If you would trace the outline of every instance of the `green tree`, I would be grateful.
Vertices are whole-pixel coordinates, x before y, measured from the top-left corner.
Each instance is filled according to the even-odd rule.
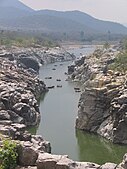
[[[0,149],[0,169],[15,169],[15,168],[17,165],[17,157],[18,155],[16,151],[17,144],[14,142],[10,140],[4,140],[1,148]]]
[[[109,66],[109,68],[116,71],[125,72],[127,71],[127,53],[125,52],[120,54],[119,54],[115,59],[114,63]]]
[[[106,49],[110,48],[110,44],[107,42],[105,42],[103,46],[104,49]]]

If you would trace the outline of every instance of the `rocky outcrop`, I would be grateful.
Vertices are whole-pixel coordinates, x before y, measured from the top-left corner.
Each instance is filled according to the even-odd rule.
[[[17,64],[16,63],[18,62],[8,60],[8,54],[6,58],[4,54],[4,57],[0,58],[0,68],[1,66],[0,73],[0,133],[7,136],[11,137],[12,139],[24,141],[30,141],[34,137],[29,133],[25,131],[26,126],[36,125],[39,123],[40,117],[40,113],[37,99],[41,96],[41,94],[47,91],[46,85],[45,85],[43,81],[39,80],[38,75],[34,73],[28,72],[27,70],[18,68]]]
[[[19,156],[19,160],[18,164],[21,166],[16,168],[18,169],[22,169],[24,167],[29,168],[36,167],[36,169],[127,169],[127,154],[124,155],[123,160],[120,164],[110,163],[106,163],[102,165],[100,165],[90,162],[77,162],[70,159],[69,159],[67,155],[53,155],[46,152],[40,152],[40,150],[35,148],[33,143],[27,142],[22,142],[18,149]]]
[[[24,168],[31,169],[35,169],[33,168],[40,169],[127,169],[127,154],[124,155],[123,160],[120,164],[110,163],[106,163],[102,165],[100,165],[90,162],[77,162],[70,159],[69,159],[67,155],[54,155],[44,152],[45,153],[40,152],[33,147],[31,147],[31,143],[28,142],[23,145],[20,145],[20,149],[18,149],[19,153],[22,153],[18,156],[20,157],[20,161],[17,163],[21,166],[19,166],[15,169],[26,169]]]
[[[12,46],[11,48],[6,48],[4,45],[2,48],[1,46],[0,57],[0,58],[4,58],[4,57],[9,59],[10,61],[17,60],[19,66],[22,66],[24,68],[31,68],[38,71],[39,67],[37,66],[40,65],[50,63],[58,62],[58,61],[62,62],[63,61],[67,61],[75,59],[75,56],[72,54],[68,52],[64,49],[60,47],[49,48],[45,47],[40,47],[42,46],[36,47],[31,47],[27,48],[21,47]]]
[[[31,68],[36,71],[39,72],[39,64],[36,59],[32,58],[33,57],[28,57],[23,55],[19,55],[19,57],[18,62],[19,62],[24,65],[26,65],[24,66],[28,69]]]
[[[42,154],[39,154],[39,156],[37,162],[37,169],[96,169],[100,166],[98,165],[93,163],[83,162],[74,162],[74,161],[69,159],[66,155],[53,155],[46,153]]]
[[[0,119],[0,123],[4,123],[4,121],[10,121],[10,123],[22,123],[27,125],[34,125],[38,124],[40,117],[39,109],[37,101],[37,98],[39,98],[41,94],[41,93],[46,92],[47,88],[43,82],[39,80],[37,74],[33,74],[23,69],[19,69],[16,64],[15,64],[7,59],[1,60],[0,61],[1,66],[0,73]]]
[[[38,155],[37,152],[51,152],[51,148],[49,142],[44,141],[41,136],[34,136],[27,132],[26,129],[27,126],[37,125],[39,123],[40,117],[40,113],[38,103],[38,99],[41,95],[43,93],[47,91],[46,85],[45,85],[43,81],[39,80],[38,76],[36,73],[32,73],[27,70],[18,67],[17,62],[8,60],[8,56],[6,59],[4,55],[4,57],[0,58],[0,111],[0,138],[8,138],[8,137],[14,140],[18,140],[18,143],[20,143],[20,145],[18,149],[19,153],[19,164],[23,165],[24,166],[34,164],[37,159]]]
[[[106,93],[106,88],[98,89],[95,88],[89,89],[88,88],[84,90],[86,91],[82,93],[80,98],[79,105],[78,117],[76,121],[76,127],[80,129],[84,129],[88,131],[96,132],[101,123],[108,117],[109,117],[109,101],[106,97],[104,93],[105,91]]]
[[[8,138],[12,138],[11,139],[16,141],[19,146],[17,147],[18,157],[18,164],[22,166],[30,166],[28,165],[34,166],[38,157],[38,153],[48,152],[49,153],[51,152],[51,148],[50,143],[45,141],[41,136],[35,136],[26,131],[26,127],[29,126],[36,125],[39,123],[40,117],[40,113],[38,103],[38,99],[41,95],[43,93],[47,91],[46,85],[45,85],[43,81],[39,80],[38,75],[22,68],[19,68],[15,61],[10,61],[4,54],[4,57],[0,58],[0,146],[2,146],[2,141]]]
[[[126,119],[127,101],[127,82],[126,73],[109,70],[109,65],[113,63],[115,58],[119,52],[119,51],[112,49],[108,50],[98,49],[91,55],[85,58],[80,67],[75,61],[74,71],[68,77],[74,81],[80,81],[82,84],[83,91],[80,98],[78,107],[79,107],[78,111],[78,115],[76,121],[76,128],[88,131],[97,133],[102,136],[110,140],[115,143],[120,143],[127,144],[127,124]]]

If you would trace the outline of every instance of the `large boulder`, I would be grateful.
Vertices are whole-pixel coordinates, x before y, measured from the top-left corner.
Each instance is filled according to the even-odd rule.
[[[0,113],[0,120],[10,120],[10,116],[8,112],[9,111],[3,110],[1,110]]]
[[[23,117],[24,120],[26,125],[34,125],[38,123],[39,121],[39,113],[33,108],[35,107],[30,107],[28,104],[24,103],[20,102],[22,103],[16,103],[13,107],[14,112],[16,112],[19,116]]]
[[[72,74],[73,73],[75,69],[75,65],[71,65],[69,66],[68,67],[68,74]]]
[[[34,166],[38,157],[38,154],[34,148],[33,148],[31,143],[29,142],[23,142],[18,148],[18,161],[19,165],[24,166]]]
[[[85,58],[86,57],[82,57],[82,58],[76,60],[75,63],[76,66],[80,66],[84,64]]]
[[[38,150],[40,152],[44,152],[51,153],[51,146],[49,142],[44,140],[42,137],[43,136],[37,135],[32,135],[32,137],[31,141],[33,144],[36,150]]]
[[[111,163],[106,163],[102,165],[99,169],[116,169],[117,164]]]
[[[105,96],[104,93],[107,89],[105,88],[101,89],[97,89],[95,88],[91,90],[90,89],[86,89],[81,95],[79,103],[79,107],[78,116],[76,120],[76,128],[83,129],[81,130],[93,131],[93,132],[97,131],[98,128],[105,118],[109,116],[109,112],[108,111],[109,105],[108,101]]]
[[[98,169],[99,167],[99,165],[93,163],[83,162],[75,162],[72,160],[67,157],[69,156],[63,155],[53,155],[46,153],[42,153],[44,154],[39,154],[39,156],[37,162],[37,169]]]

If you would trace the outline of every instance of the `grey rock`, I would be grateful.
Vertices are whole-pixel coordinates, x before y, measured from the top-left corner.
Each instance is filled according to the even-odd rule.
[[[0,120],[10,120],[10,116],[8,112],[5,110],[1,110],[0,113]]]
[[[53,155],[45,153],[41,154],[40,153],[37,161],[37,168],[40,169],[98,169],[99,167],[99,165],[93,163],[83,162],[75,162],[72,160],[67,157],[69,156],[63,155]]]
[[[18,161],[19,165],[24,166],[31,166],[35,165],[36,161],[38,157],[38,154],[31,145],[31,143],[27,142],[27,145],[25,144],[20,145],[18,148],[18,152],[19,156],[18,157]]]
[[[106,163],[103,165],[98,169],[116,169],[117,164],[111,163]]]
[[[27,67],[25,68],[31,68],[38,72],[39,70],[39,65],[38,61],[31,57],[26,56],[24,55],[20,55],[19,57],[19,61]]]
[[[82,129],[90,131],[97,131],[98,128],[105,118],[105,111],[108,114],[107,112],[109,107],[108,102],[103,92],[106,91],[106,88],[100,89],[96,89],[96,88],[91,90],[87,89],[81,94],[81,97],[79,101],[79,105],[78,118],[76,120],[76,128]]]

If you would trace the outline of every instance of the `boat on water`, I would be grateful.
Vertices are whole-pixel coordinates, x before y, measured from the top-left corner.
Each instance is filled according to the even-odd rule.
[[[52,77],[45,77],[45,79],[52,79]]]
[[[48,86],[48,89],[52,89],[56,87],[54,86]]]
[[[80,88],[78,87],[74,87],[75,92],[81,92]]]
[[[75,92],[81,92],[81,90],[75,90]]]
[[[61,81],[61,79],[56,79],[56,81]]]
[[[80,90],[80,88],[78,87],[74,87],[74,90]]]
[[[62,85],[57,85],[57,88],[62,88]]]

